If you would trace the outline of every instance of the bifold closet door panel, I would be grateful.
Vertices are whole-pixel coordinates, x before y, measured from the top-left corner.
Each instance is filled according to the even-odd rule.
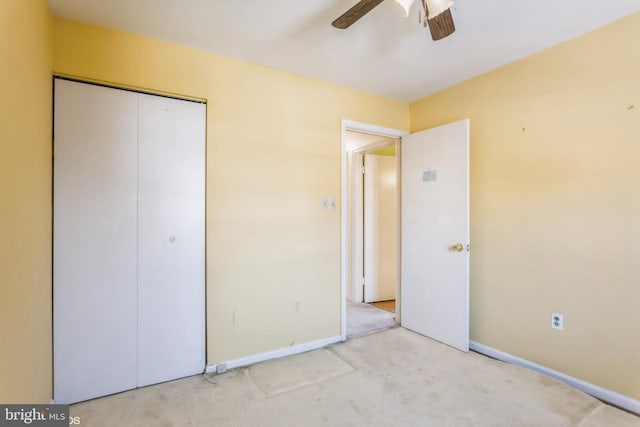
[[[205,193],[205,104],[141,94],[139,100],[139,258],[138,367],[138,384],[143,386],[203,372],[205,365]]]
[[[57,79],[55,83],[54,118],[53,282],[54,396],[56,403],[76,402],[136,387],[137,361],[137,243],[136,239],[137,205],[137,119],[138,97],[135,93]]]

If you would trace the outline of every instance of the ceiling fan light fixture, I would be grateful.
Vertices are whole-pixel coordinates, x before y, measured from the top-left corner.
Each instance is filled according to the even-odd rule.
[[[405,18],[407,18],[409,14],[409,11],[414,1],[415,0],[390,0],[389,3],[393,10],[399,15]]]
[[[428,20],[432,19],[444,12],[451,7],[455,3],[451,0],[426,0],[426,3],[428,11]]]

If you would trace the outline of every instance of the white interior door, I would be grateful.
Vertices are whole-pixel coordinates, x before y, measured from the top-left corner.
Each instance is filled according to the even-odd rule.
[[[136,387],[137,355],[136,317],[137,313],[137,244],[136,240],[137,204],[137,94],[56,79],[55,84],[53,251],[54,396],[57,402],[76,402]]]
[[[138,239],[139,243],[138,322],[139,333],[138,350],[138,385],[143,386],[203,372],[205,365],[205,206],[205,122],[206,108],[204,104],[149,95],[139,94],[139,223]]]
[[[403,137],[401,142],[402,180],[402,201],[401,296],[402,326],[461,350],[468,351],[469,345],[469,162],[469,120],[466,119]]]
[[[370,302],[394,300],[396,291],[397,267],[397,211],[396,160],[395,156],[386,156],[368,154],[364,156],[365,167],[364,180],[364,302]]]

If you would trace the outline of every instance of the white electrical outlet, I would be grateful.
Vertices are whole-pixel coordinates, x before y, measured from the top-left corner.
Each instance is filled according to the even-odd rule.
[[[552,329],[563,330],[563,315],[559,313],[552,313],[551,318],[551,325]]]

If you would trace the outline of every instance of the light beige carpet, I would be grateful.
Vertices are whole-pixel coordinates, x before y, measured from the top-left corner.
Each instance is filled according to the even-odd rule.
[[[247,375],[266,396],[271,396],[292,390],[350,372],[353,368],[326,348],[289,357],[274,360],[269,363],[259,363],[249,367],[246,371]],[[208,375],[207,378],[215,381],[214,377]],[[286,371],[286,375],[281,374]]]
[[[463,353],[401,328],[365,336],[308,353],[266,362],[213,377],[197,376],[141,389],[71,406],[71,415],[79,417],[82,426],[248,426],[255,427],[358,426],[501,427],[640,427],[639,418],[609,406],[564,384],[535,372],[496,361],[475,353]]]
[[[398,326],[395,320],[395,314],[378,308],[370,304],[347,301],[347,336],[351,338],[379,332]]]

